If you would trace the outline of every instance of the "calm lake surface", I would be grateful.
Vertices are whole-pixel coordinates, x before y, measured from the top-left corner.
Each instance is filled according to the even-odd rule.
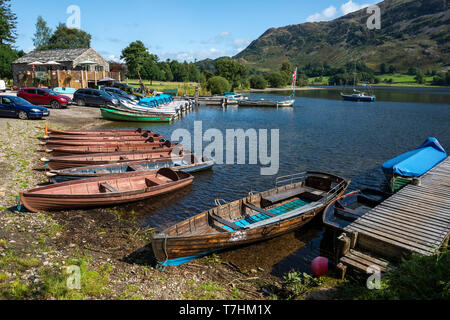
[[[311,170],[324,171],[344,176],[353,180],[349,191],[364,188],[382,189],[386,186],[381,166],[385,161],[419,146],[429,137],[436,137],[446,150],[450,150],[450,89],[379,88],[374,90],[378,101],[374,103],[341,101],[340,92],[346,88],[326,88],[321,90],[298,91],[294,108],[250,108],[202,106],[170,125],[151,125],[147,127],[170,139],[174,130],[184,128],[193,133],[194,121],[202,121],[203,132],[211,128],[219,129],[225,137],[226,129],[280,129],[280,168],[277,176],[260,176],[260,165],[217,165],[212,171],[197,174],[193,186],[171,195],[122,207],[123,212],[133,211],[143,225],[162,229],[213,207],[215,198],[231,201],[246,197],[250,191],[262,191],[272,188],[276,177]],[[327,255],[329,239],[325,239],[321,220],[316,221],[300,230],[276,239],[231,251],[220,253],[220,257],[248,270],[260,267],[279,277],[292,270],[309,272],[310,261],[319,255]],[[289,92],[250,94],[250,99],[284,100]],[[136,124],[114,123],[106,128],[136,128]],[[204,141],[204,148],[210,143]]]

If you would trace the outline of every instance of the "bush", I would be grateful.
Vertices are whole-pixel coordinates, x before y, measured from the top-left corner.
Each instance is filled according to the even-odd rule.
[[[267,80],[262,76],[260,75],[255,75],[250,78],[250,87],[254,89],[266,89],[268,84]]]
[[[273,72],[268,75],[267,78],[266,78],[271,88],[281,88],[285,86],[286,84],[286,78],[284,74],[280,72]]]
[[[231,86],[227,79],[224,78],[219,76],[215,76],[210,78],[207,82],[207,87],[209,91],[213,94],[225,94],[223,93],[228,92],[231,90]]]

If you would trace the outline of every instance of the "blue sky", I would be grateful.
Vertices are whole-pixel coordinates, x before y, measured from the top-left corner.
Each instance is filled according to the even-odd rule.
[[[91,46],[108,59],[119,60],[122,49],[134,40],[142,40],[150,52],[158,55],[162,59],[172,59],[192,61],[223,56],[232,56],[246,48],[251,41],[256,39],[269,28],[302,23],[309,21],[322,21],[331,20],[344,14],[378,2],[371,0],[231,0],[224,1],[206,0],[106,0],[61,0],[57,1],[43,0],[38,1],[14,0],[11,5],[18,18],[18,38],[16,46],[27,52],[33,49],[32,39],[34,34],[37,17],[41,15],[53,29],[60,22],[65,23],[70,15],[66,13],[68,6],[77,5],[81,10],[81,29],[92,35]]]

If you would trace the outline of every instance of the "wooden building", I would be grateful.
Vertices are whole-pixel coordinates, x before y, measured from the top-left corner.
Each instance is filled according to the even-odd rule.
[[[81,48],[79,49],[61,49],[51,50],[33,51],[13,62],[12,67],[14,86],[21,87],[28,87],[41,85],[55,87],[71,87],[76,89],[96,86],[97,81],[107,77],[121,81],[121,76],[120,72],[110,72],[110,65],[101,55],[91,48]]]

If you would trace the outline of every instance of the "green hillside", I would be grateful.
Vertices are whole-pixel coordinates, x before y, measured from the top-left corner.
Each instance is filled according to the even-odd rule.
[[[259,71],[269,71],[278,69],[283,62],[288,61],[294,65],[300,67],[307,65],[321,65],[326,64],[335,67],[343,66],[350,61],[359,60],[365,62],[369,67],[377,71],[381,63],[395,66],[398,72],[405,72],[412,66],[423,70],[432,69],[443,72],[450,64],[450,17],[449,2],[445,0],[386,0],[377,5],[381,8],[381,29],[368,30],[367,21],[370,16],[364,9],[349,14],[329,22],[306,23],[267,30],[261,37],[254,41],[243,51],[233,58]]]

